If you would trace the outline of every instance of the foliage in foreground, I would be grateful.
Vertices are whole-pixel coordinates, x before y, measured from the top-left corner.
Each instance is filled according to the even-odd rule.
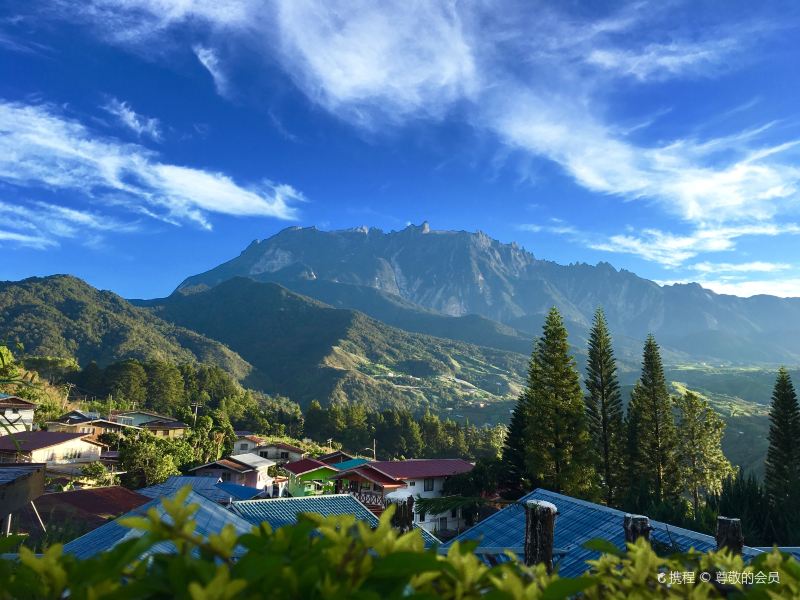
[[[196,507],[184,505],[185,492],[163,502],[173,523],[162,522],[154,510],[146,517],[128,519],[126,525],[146,531],[142,537],[122,543],[109,552],[83,561],[62,554],[62,545],[54,545],[39,557],[21,547],[18,561],[0,560],[0,599],[51,598],[185,598],[189,599],[278,598],[316,599],[351,598],[391,600],[395,598],[496,599],[559,599],[581,594],[587,598],[721,598],[721,591],[710,582],[668,584],[672,572],[715,572],[776,573],[780,583],[743,586],[740,579],[727,587],[743,598],[797,598],[800,594],[800,566],[794,559],[776,552],[764,555],[746,567],[739,558],[726,553],[676,555],[668,558],[658,557],[645,541],[630,546],[625,554],[602,542],[596,542],[596,549],[608,552],[591,563],[586,576],[569,579],[547,574],[543,565],[528,568],[513,561],[489,568],[480,562],[467,545],[454,545],[446,556],[425,549],[419,532],[399,534],[390,527],[391,509],[384,514],[377,530],[349,516],[324,518],[316,515],[302,516],[298,524],[273,531],[265,524],[238,539],[231,528],[204,540],[195,533],[191,517]],[[148,554],[155,544],[167,540],[176,546],[176,554]],[[8,550],[10,538],[0,543],[0,552]]]

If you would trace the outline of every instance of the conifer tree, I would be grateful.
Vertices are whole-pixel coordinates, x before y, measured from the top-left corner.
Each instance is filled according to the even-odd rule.
[[[770,413],[769,445],[765,465],[765,488],[771,504],[778,509],[791,508],[796,511],[800,501],[800,406],[788,371],[783,367],[779,370],[773,392]]]
[[[500,482],[503,488],[513,497],[519,497],[530,484],[526,479],[525,452],[526,439],[525,434],[526,410],[524,393],[518,400],[507,429],[502,452],[502,469],[500,477]]]
[[[629,406],[629,451],[635,455],[630,457],[630,472],[634,480],[629,484],[638,491],[647,490],[648,504],[657,504],[677,498],[681,489],[681,475],[676,458],[676,434],[671,401],[665,379],[659,348],[653,336],[649,334],[644,347],[641,375],[634,388]],[[644,509],[640,504],[637,509]]]
[[[546,319],[541,337],[537,340],[530,364],[527,387],[523,395],[525,423],[525,463],[527,475],[532,484],[557,492],[584,497],[591,496],[596,488],[596,477],[591,456],[591,446],[586,417],[584,400],[574,359],[570,354],[566,330],[560,312],[553,306]]]
[[[588,349],[587,375],[584,382],[588,391],[586,398],[586,408],[593,452],[597,457],[597,468],[605,501],[611,507],[618,501],[624,475],[623,471],[624,437],[624,414],[611,339],[602,309],[598,308],[594,316],[594,321],[589,340]]]
[[[677,411],[677,434],[678,438],[677,455],[685,488],[692,500],[693,515],[696,520],[700,513],[701,496],[706,496],[720,492],[723,481],[734,474],[734,470],[722,451],[721,443],[725,428],[725,423],[704,399],[691,391],[687,391],[675,400]]]

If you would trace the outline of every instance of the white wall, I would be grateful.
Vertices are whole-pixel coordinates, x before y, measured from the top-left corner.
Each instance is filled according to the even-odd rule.
[[[53,464],[75,463],[82,462],[92,462],[99,459],[102,448],[95,444],[90,443],[80,438],[77,438],[54,446],[33,451],[31,455],[32,462],[45,462]]]
[[[33,425],[34,413],[34,409],[18,409],[6,408],[2,410],[2,417],[0,417],[0,435],[4,435],[11,433],[31,430]]]

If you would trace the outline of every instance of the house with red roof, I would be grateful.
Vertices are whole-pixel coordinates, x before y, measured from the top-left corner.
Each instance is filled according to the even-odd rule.
[[[99,460],[101,452],[105,447],[101,444],[92,440],[90,435],[83,433],[40,431],[24,431],[0,437],[0,462],[23,462],[46,463],[49,468],[60,465],[78,465]]]
[[[388,499],[417,498],[431,498],[441,496],[446,478],[471,471],[474,465],[462,459],[414,459],[401,461],[373,461],[340,471],[329,478],[335,483],[336,493],[349,492],[366,505],[374,507],[383,507]],[[464,519],[459,509],[445,513],[437,514],[416,513],[415,522],[421,527],[431,532],[439,533],[460,531],[464,526]]]

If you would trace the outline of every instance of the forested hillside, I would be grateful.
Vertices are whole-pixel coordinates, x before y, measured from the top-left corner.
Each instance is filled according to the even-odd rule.
[[[25,354],[76,359],[83,366],[94,360],[101,365],[128,358],[169,360],[176,362],[199,362],[218,365],[239,379],[245,377],[252,369],[247,362],[222,344],[188,329],[166,322],[143,309],[136,307],[112,292],[97,290],[78,278],[62,274],[43,278],[32,278],[16,282],[0,282],[0,339],[23,344]]]

